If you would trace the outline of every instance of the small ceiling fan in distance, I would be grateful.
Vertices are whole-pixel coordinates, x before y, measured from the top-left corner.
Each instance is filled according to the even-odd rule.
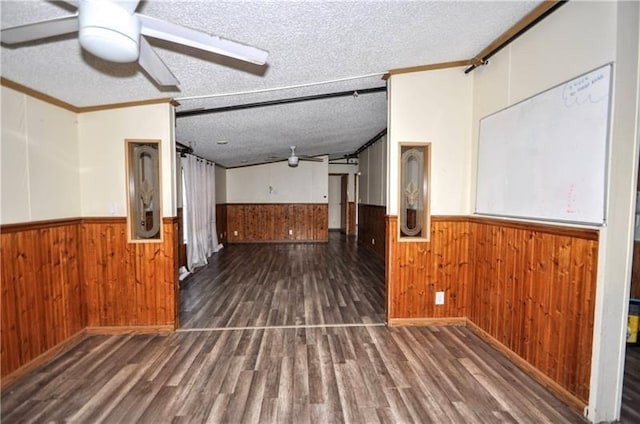
[[[144,15],[135,12],[140,0],[81,0],[66,2],[77,6],[78,11],[73,15],[2,29],[0,36],[1,43],[9,45],[19,44],[76,32],[79,32],[79,41],[83,49],[104,60],[119,63],[131,63],[137,61],[144,71],[160,86],[179,86],[179,81],[150,45],[146,37],[164,40],[168,42],[222,55],[263,66],[267,59],[268,53],[264,50]]]
[[[287,158],[282,159],[278,159],[270,161],[269,163],[273,163],[278,162],[287,161],[289,167],[297,167],[300,161],[319,162],[323,162],[322,158],[311,157],[307,156],[300,156],[296,155],[295,150],[296,146],[291,146],[291,155]]]

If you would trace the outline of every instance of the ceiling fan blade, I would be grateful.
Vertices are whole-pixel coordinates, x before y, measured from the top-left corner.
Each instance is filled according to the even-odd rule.
[[[37,22],[19,26],[3,29],[0,34],[0,40],[6,44],[14,44],[32,41],[70,33],[77,32],[79,28],[78,19],[78,13],[73,15]]]
[[[298,157],[299,160],[304,161],[319,162],[323,162],[323,159],[319,158],[310,157],[306,157],[300,156],[302,157]]]
[[[143,35],[183,45],[249,62],[255,64],[262,65],[266,63],[268,52],[258,48],[250,46],[237,42],[225,39],[165,21],[144,15],[138,14],[137,15],[141,23],[141,32]]]
[[[179,86],[179,81],[170,70],[153,49],[145,38],[141,36],[140,39],[140,53],[138,62],[147,74],[160,86]]]

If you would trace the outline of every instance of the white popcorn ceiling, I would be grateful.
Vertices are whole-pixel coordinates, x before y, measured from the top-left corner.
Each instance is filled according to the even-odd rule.
[[[180,81],[180,91],[162,90],[155,86],[135,64],[111,64],[81,51],[76,34],[34,43],[18,48],[2,46],[0,60],[3,77],[79,107],[170,97],[179,99],[178,111],[243,104],[270,100],[385,86],[379,75],[391,69],[471,58],[538,5],[541,1],[337,1],[172,1],[150,0],[139,4],[138,12],[269,50],[268,66],[262,67],[150,39],[151,44]],[[387,126],[386,92],[376,93],[180,118],[176,119],[176,140],[194,147],[195,153],[228,167],[269,161],[272,156],[286,157],[292,144],[297,146],[297,154],[338,157],[354,151]],[[0,1],[1,28],[72,14],[74,8],[65,2],[31,1]],[[190,100],[186,98],[263,90],[373,75],[377,75],[351,80],[276,91]],[[228,140],[228,145],[217,145],[217,140]]]

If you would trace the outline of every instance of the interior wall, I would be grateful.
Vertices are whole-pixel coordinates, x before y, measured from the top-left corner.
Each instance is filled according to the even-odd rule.
[[[369,205],[386,206],[387,168],[387,137],[386,134],[369,147],[359,154],[359,160],[360,184],[359,191],[359,203]]]
[[[469,199],[471,172],[471,130],[473,78],[463,73],[463,68],[451,68],[439,70],[392,75],[388,82],[390,86],[389,103],[389,132],[388,155],[390,164],[387,211],[390,215],[398,215],[398,148],[400,142],[431,142],[431,214],[454,215],[467,214],[471,212]]]
[[[173,107],[167,104],[76,114],[1,86],[2,106],[2,232],[2,341],[0,351],[3,387],[26,373],[80,336],[87,326],[97,326],[96,331],[129,331],[141,328],[166,331],[176,326],[177,253],[176,248],[177,222],[172,218],[164,218],[164,240],[160,243],[130,244],[126,238],[124,138],[157,139],[162,140],[163,198],[164,215],[175,216],[174,183]]]
[[[328,172],[331,174],[348,174],[348,181],[347,196],[349,202],[355,202],[355,175],[359,170],[358,164],[333,164],[329,163]]]
[[[610,62],[614,62],[614,81],[611,123],[609,196],[607,213],[608,226],[600,228],[594,333],[589,418],[594,421],[613,420],[618,416],[620,401],[624,343],[623,343],[631,254],[637,149],[636,123],[637,117],[638,8],[636,2],[569,2],[491,59],[489,65],[474,71],[473,139],[477,141],[477,129],[480,118],[574,77]],[[477,157],[477,147],[474,142],[474,157]],[[476,176],[473,168],[471,175]]]
[[[125,155],[125,140],[161,140],[161,160],[162,212],[164,217],[176,217],[175,191],[175,141],[173,137],[173,107],[168,103],[155,104],[83,113],[78,115],[78,123],[81,213],[82,217],[107,216],[127,216],[127,209]]]
[[[1,170],[2,182],[0,223],[5,224],[75,217],[80,216],[80,200],[79,193],[80,181],[77,124],[77,114],[2,86],[0,90],[1,102]]]
[[[296,168],[289,167],[286,162],[281,162],[228,169],[226,177],[226,191],[227,203],[253,204],[258,203],[328,203],[328,160],[325,156],[322,162],[315,162],[301,161]]]
[[[215,165],[215,186],[216,200],[216,204],[223,204],[227,203],[227,170],[221,166]]]

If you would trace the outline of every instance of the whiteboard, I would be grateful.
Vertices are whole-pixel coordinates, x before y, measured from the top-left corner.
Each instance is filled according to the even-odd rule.
[[[607,181],[607,166],[611,73],[611,65],[607,65],[481,119],[480,123],[477,172],[476,213],[501,216],[591,224],[605,223],[605,204]]]

